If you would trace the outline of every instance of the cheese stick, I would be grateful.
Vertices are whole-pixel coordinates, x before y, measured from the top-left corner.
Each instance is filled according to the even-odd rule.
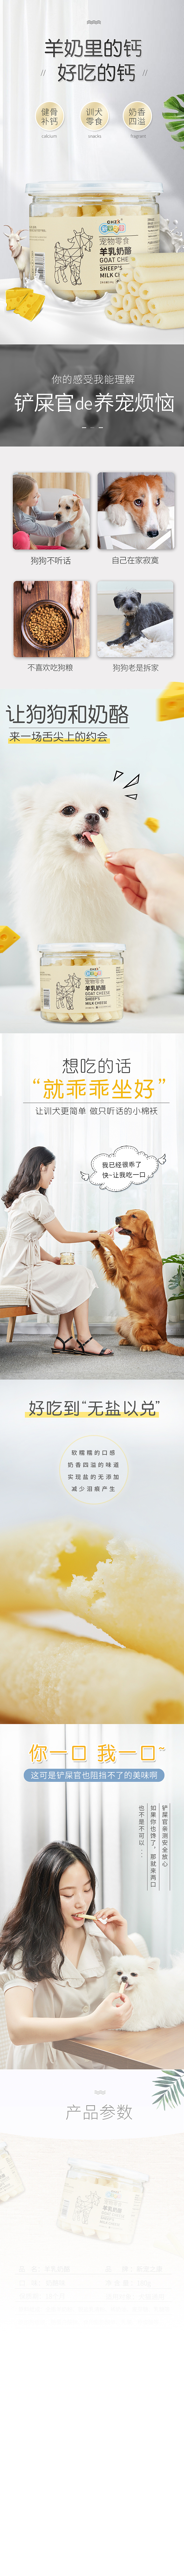
[[[0,1710],[1,1719],[18,1725],[27,1723],[29,1730],[26,1764],[31,1769],[31,1738],[43,1736],[43,1710],[45,1735],[48,1741],[48,1767],[58,1765],[64,1742],[63,1728],[66,1727],[66,1748],[69,1765],[78,1725],[79,1736],[86,1741],[86,1709],[88,1717],[88,1727],[97,1722],[99,1746],[109,1738],[112,1725],[112,1709],[115,1705],[116,1741],[119,1756],[121,1726],[151,1724],[155,1718],[155,1701],[159,1709],[159,1719],[183,1723],[184,1713],[184,1688],[181,1670],[175,1670],[172,1663],[141,1649],[138,1629],[138,1651],[127,1648],[125,1654],[108,1644],[104,1635],[104,1643],[46,1630],[21,1625],[21,1617],[1,1621]]]
[[[91,834],[89,835],[90,841],[93,842],[95,849],[97,848],[98,852],[103,859],[105,864],[106,857],[108,854],[107,846],[101,833],[97,835]]]
[[[173,270],[173,255],[164,257],[157,253],[141,259],[131,260],[131,267],[129,273],[117,288],[106,306],[109,315],[117,314],[120,321],[124,318],[131,323],[138,323],[141,319],[161,325],[166,329],[169,323],[171,328],[184,327],[184,262],[181,255],[176,259]]]

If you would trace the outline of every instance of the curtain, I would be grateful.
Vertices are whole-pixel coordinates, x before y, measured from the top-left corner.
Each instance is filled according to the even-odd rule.
[[[57,489],[57,501],[59,501],[61,491],[69,489],[76,493],[80,497],[87,501],[89,498],[89,475],[75,469],[72,463],[71,472],[67,472],[62,469],[60,474],[51,472],[49,476],[48,469],[44,472],[39,471],[36,477],[39,489],[46,489],[48,501],[48,509],[51,508],[52,489]]]
[[[3,223],[11,222],[15,228],[23,225],[24,236],[29,242],[29,196],[25,196],[26,184],[39,183],[43,171],[43,186],[52,193],[69,180],[74,190],[79,177],[81,138],[80,115],[83,93],[77,81],[71,85],[58,86],[58,59],[45,53],[46,40],[55,38],[60,31],[63,45],[66,37],[72,40],[73,31],[78,32],[85,53],[86,37],[89,33],[88,0],[80,0],[80,23],[78,27],[71,0],[63,0],[60,12],[60,28],[56,22],[55,0],[6,0],[3,12],[3,50],[4,54],[3,77],[4,93],[3,116]],[[43,97],[55,99],[64,106],[64,124],[55,144],[52,138],[45,143],[35,120],[37,107]],[[3,237],[3,274],[12,274],[12,262],[7,243]],[[89,176],[89,154],[88,135],[84,137],[84,175]],[[96,147],[94,143],[93,166],[96,159]]]

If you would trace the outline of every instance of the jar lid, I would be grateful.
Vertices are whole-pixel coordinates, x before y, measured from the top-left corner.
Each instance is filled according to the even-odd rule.
[[[36,202],[38,200],[49,207],[49,211],[55,211],[55,207],[60,207],[64,199],[75,200],[76,204],[85,198],[97,200],[97,211],[99,203],[107,203],[107,198],[114,201],[118,197],[126,201],[127,206],[133,202],[142,203],[145,207],[150,200],[157,200],[163,192],[163,182],[155,180],[147,181],[146,185],[142,184],[138,187],[137,182],[122,182],[122,179],[107,183],[105,187],[100,186],[100,181],[94,183],[91,177],[91,182],[81,180],[72,187],[72,182],[65,180],[57,191],[50,190],[41,180],[26,183],[25,193]]]
[[[48,946],[44,943],[38,942],[38,954],[45,959],[50,959],[52,963],[56,958],[60,959],[61,955],[74,961],[75,957],[79,957],[85,961],[87,956],[94,956],[96,959],[116,957],[123,958],[125,951],[125,943],[119,945],[119,942],[96,942],[88,939],[85,944],[75,942],[73,954],[72,948],[72,944],[68,939],[67,943],[61,940]]]

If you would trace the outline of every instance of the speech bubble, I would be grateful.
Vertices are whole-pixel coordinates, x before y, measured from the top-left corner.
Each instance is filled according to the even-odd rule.
[[[99,1153],[92,1159],[91,1168],[87,1173],[81,1173],[82,1180],[86,1183],[90,1181],[92,1186],[97,1186],[102,1189],[114,1192],[125,1191],[131,1187],[137,1188],[143,1184],[147,1184],[155,1175],[161,1165],[165,1164],[166,1158],[165,1154],[160,1157],[146,1154],[142,1148],[129,1148],[125,1151],[123,1147],[116,1150],[111,1154]]]

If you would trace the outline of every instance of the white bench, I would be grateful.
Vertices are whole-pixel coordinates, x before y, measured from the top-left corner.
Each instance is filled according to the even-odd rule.
[[[8,1283],[8,1290],[0,1274],[0,1319],[2,1314],[8,1318],[6,1340],[7,1344],[12,1343],[16,1320],[19,1316],[25,1319],[32,1316],[32,1310],[30,1304],[26,1303],[22,1304],[21,1297],[21,1288],[19,1289],[13,1279]],[[6,1239],[6,1228],[0,1231],[0,1250]],[[46,1321],[53,1323],[53,1313],[51,1319],[48,1306]],[[59,1295],[58,1297],[58,1313],[59,1311]],[[38,1330],[39,1328],[39,1315],[38,1317]]]
[[[8,1289],[0,1275],[0,1317],[2,1312],[8,1319],[8,1323],[6,1340],[8,1344],[12,1342],[16,1319],[19,1314],[25,1318],[31,1310],[27,1304],[22,1305],[21,1298],[21,1291],[13,1280],[8,1284]],[[6,1239],[6,1228],[0,1231],[0,1250]]]

